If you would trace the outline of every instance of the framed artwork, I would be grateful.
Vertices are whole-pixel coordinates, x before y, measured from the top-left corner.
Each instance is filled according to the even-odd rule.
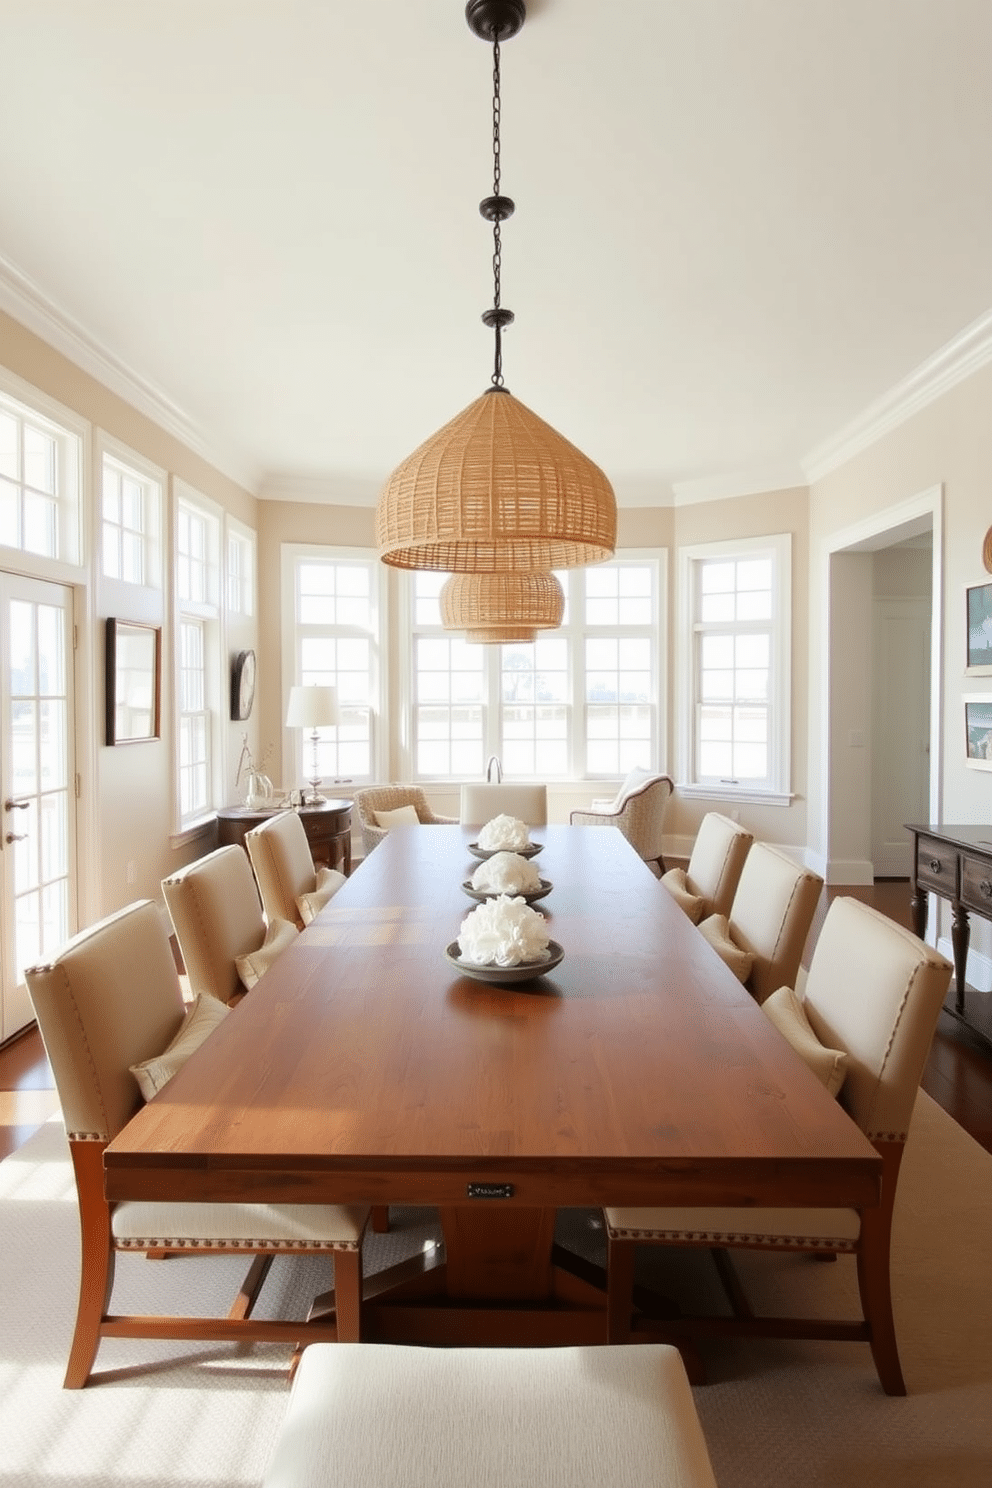
[[[966,672],[979,675],[992,675],[992,582],[968,587],[966,591],[967,655]]]
[[[106,623],[106,744],[111,745],[148,741],[160,737],[161,629],[151,625],[109,618]]]
[[[992,694],[973,694],[964,696],[966,748],[966,765],[971,768],[992,771]]]

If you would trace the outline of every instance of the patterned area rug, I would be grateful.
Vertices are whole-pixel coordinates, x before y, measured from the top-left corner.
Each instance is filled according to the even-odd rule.
[[[890,1400],[880,1392],[866,1345],[724,1340],[704,1346],[710,1383],[694,1392],[720,1488],[988,1488],[992,1478],[992,1159],[924,1095],[920,1096],[901,1178],[893,1253],[895,1307],[908,1399]],[[0,1488],[102,1488],[106,1485],[248,1487],[259,1484],[288,1400],[286,1348],[107,1340],[101,1346],[95,1383],[80,1393],[60,1389],[76,1310],[78,1227],[72,1176],[60,1123],[51,1122],[0,1167],[0,1241],[5,1283],[0,1293]],[[244,1270],[243,1260],[181,1257],[163,1263],[120,1257],[114,1310],[226,1310]],[[773,1255],[747,1257],[746,1284],[763,1307],[809,1306],[811,1297],[825,1315],[856,1312],[856,1281],[851,1261],[828,1265]],[[275,1316],[329,1285],[328,1263],[289,1257],[275,1261],[258,1311]],[[691,1305],[719,1294],[705,1254],[645,1252],[645,1270]],[[370,1237],[366,1267],[372,1271],[420,1248],[439,1234],[431,1210],[393,1209],[391,1234]],[[593,1211],[569,1211],[560,1217],[559,1239],[591,1258],[602,1258],[602,1230]]]

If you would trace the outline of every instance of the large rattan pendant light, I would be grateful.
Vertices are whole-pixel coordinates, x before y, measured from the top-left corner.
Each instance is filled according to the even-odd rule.
[[[501,223],[513,213],[514,202],[500,192],[500,42],[517,34],[525,18],[524,0],[468,0],[465,16],[472,31],[493,46],[493,194],[480,203],[480,213],[493,224],[494,305],[481,316],[495,335],[495,360],[490,389],[418,448],[392,473],[380,494],[376,513],[377,543],[382,561],[398,568],[481,574],[545,572],[600,561],[613,555],[616,535],[616,503],[612,488],[603,471],[502,386],[502,331],[515,317],[500,304]]]

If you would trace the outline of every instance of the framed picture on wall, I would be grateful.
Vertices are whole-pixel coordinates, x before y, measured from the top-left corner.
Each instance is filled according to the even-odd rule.
[[[992,694],[973,694],[964,696],[966,751],[966,764],[971,768],[992,771]]]
[[[160,736],[161,629],[150,625],[111,618],[106,621],[106,744],[112,745],[153,740]]]
[[[992,582],[968,587],[966,591],[967,633],[967,660],[966,671],[971,674],[992,675]]]

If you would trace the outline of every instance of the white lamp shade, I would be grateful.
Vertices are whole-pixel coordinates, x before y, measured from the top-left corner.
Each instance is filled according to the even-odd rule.
[[[339,716],[335,686],[325,685],[297,685],[291,687],[285,726],[313,729],[337,724]]]

